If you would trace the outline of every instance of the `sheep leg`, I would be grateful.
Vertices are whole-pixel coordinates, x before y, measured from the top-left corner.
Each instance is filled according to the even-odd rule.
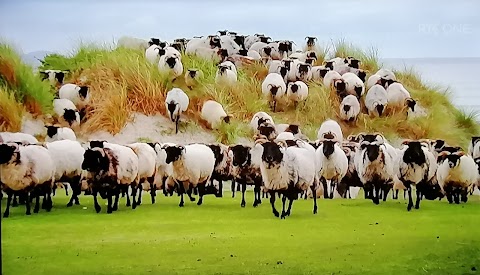
[[[454,198],[455,204],[459,204],[460,202],[459,198],[460,192],[460,190],[457,186],[454,190]]]
[[[276,112],[276,107],[277,103],[276,100],[274,100],[273,105],[273,112]]]
[[[410,183],[407,188],[408,196],[409,201],[407,207],[407,211],[410,211],[412,208],[413,206],[412,195],[411,193],[412,191]]]
[[[398,188],[396,191],[395,189],[392,193],[392,199],[398,199],[398,195],[399,191]]]
[[[205,193],[205,187],[206,181],[205,183],[201,183],[197,185],[199,197],[199,199],[197,203],[198,206],[202,205],[203,201],[203,197]]]
[[[112,201],[112,195],[113,197],[112,191],[110,188],[107,192],[107,214],[111,214],[113,212]]]
[[[239,192],[241,191],[241,184],[237,182],[235,183],[237,184],[236,191]]]
[[[44,209],[48,212],[50,212],[53,206],[53,204],[51,196],[51,187],[49,186],[47,186],[46,191],[47,203],[47,207]]]
[[[73,204],[74,203],[77,205],[79,205],[79,201],[78,196],[81,192],[81,189],[80,176],[75,176],[70,183],[70,185],[72,189],[72,194],[68,204],[67,202],[67,207],[71,207]]]
[[[68,196],[68,185],[64,183],[63,185],[65,189],[66,196]]]
[[[185,192],[185,191],[184,187],[183,182],[178,182],[180,183],[177,183],[178,188],[178,192],[181,198],[179,205],[179,207],[183,207],[184,205],[184,199],[183,195]]]
[[[286,216],[285,205],[287,197],[287,195],[285,194],[283,194],[282,199],[282,210],[281,219],[285,219]]]
[[[198,195],[198,187],[194,187],[196,188],[193,188],[193,193],[194,195]]]
[[[468,189],[464,188],[461,191],[461,201],[465,203],[468,201]]]
[[[40,198],[39,194],[36,194],[35,197],[35,204],[34,211],[32,212],[37,213],[39,212],[40,205],[39,204],[39,196]],[[42,209],[46,209],[45,208],[43,205],[46,205],[45,204],[45,197],[43,203],[42,208]],[[33,194],[32,195],[33,197]]]
[[[246,183],[246,181],[242,181],[241,183],[242,187],[242,196],[241,207],[245,207],[246,204],[245,199]]]
[[[26,209],[26,215],[31,215],[30,202],[29,195],[28,197],[29,193],[27,191],[27,198],[25,203]]]
[[[316,187],[316,184],[314,184],[311,187],[311,189],[313,196],[314,205],[313,210],[313,214],[317,214],[317,209],[318,209],[317,205],[317,201],[316,190],[315,191]]]
[[[261,202],[260,195],[260,187],[259,185],[255,185],[254,188],[254,198],[255,198],[254,200],[253,207],[257,207]]]
[[[419,183],[418,185],[417,183],[416,190],[416,198],[415,209],[419,209],[420,207],[420,202],[422,198],[422,189],[423,187],[421,183]]]
[[[12,206],[11,204],[12,207],[17,207],[18,205],[17,199],[17,195],[15,194],[11,196],[13,196]]]
[[[236,197],[235,196],[235,187],[236,183],[235,185],[235,180],[232,180],[231,182],[231,186],[232,198]]]
[[[329,190],[327,184],[327,183],[324,177],[321,177],[320,180],[323,186],[324,194],[324,199],[330,198],[329,194]],[[317,193],[313,193],[315,197],[315,195]]]
[[[155,204],[156,189],[156,185],[153,182],[153,178],[150,182],[150,190],[151,200],[152,204]]]
[[[390,190],[390,186],[391,185],[388,184],[384,185],[383,192],[383,201],[386,201],[387,199],[388,194]]]
[[[131,183],[132,195],[132,209],[136,209],[137,205],[136,196],[137,188],[136,183]],[[128,197],[128,194],[127,195]]]
[[[142,194],[143,186],[144,185],[140,184],[136,187],[136,193],[137,191],[138,193],[138,199],[136,203],[137,206],[140,206],[141,204]],[[136,197],[132,195],[133,196],[133,200],[137,199],[136,198]],[[133,193],[133,188],[135,188],[135,187],[132,187],[132,191]]]
[[[285,216],[290,216],[291,212],[291,209],[294,201],[293,197],[290,196],[288,199],[289,199],[289,203],[288,208],[285,214],[287,215]]]
[[[95,187],[94,189],[93,187],[92,194],[94,198],[94,206],[97,213],[99,213],[101,210],[101,208],[98,202],[97,197],[98,191]]]
[[[113,204],[112,209],[113,211],[117,211],[118,209],[118,204],[120,193],[121,188],[119,187],[118,186],[114,193],[115,197],[115,200]]]
[[[131,206],[130,196],[128,194],[128,185],[125,186],[121,188],[122,198],[124,194],[127,193],[126,196],[127,194],[126,198],[127,196],[126,202],[126,206],[129,207]],[[130,185],[133,186],[133,183]]]
[[[332,179],[330,182],[330,199],[333,199],[334,194],[335,190],[336,184]]]
[[[444,188],[445,194],[446,192],[447,199],[450,204],[454,203],[453,202],[452,194],[453,190],[451,186],[445,186]]]
[[[219,182],[219,186],[218,195],[217,193],[216,197],[223,197],[223,181],[221,180],[217,181]],[[212,183],[213,185],[213,182]]]
[[[6,190],[7,196],[7,200],[5,212],[4,211],[3,217],[5,218],[9,217],[10,208],[13,196],[13,192],[9,190],[7,192]]]
[[[275,217],[279,217],[279,213],[276,209],[275,206],[275,191],[270,191],[270,202],[272,207],[272,211]]]
[[[175,123],[175,130],[176,132],[174,133],[178,134],[178,130],[179,120],[179,116],[177,116]]]
[[[191,202],[194,202],[196,200],[193,196],[192,198],[192,190],[190,187],[186,192]],[[194,189],[197,190],[199,189]],[[197,193],[198,195],[198,192]]]

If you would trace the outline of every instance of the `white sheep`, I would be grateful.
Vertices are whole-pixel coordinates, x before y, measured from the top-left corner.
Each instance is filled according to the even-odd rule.
[[[197,56],[203,59],[213,61],[214,63],[218,63],[223,61],[227,56],[228,58],[228,53],[226,49],[218,48],[213,48],[215,49],[204,47],[199,47],[198,49],[197,47],[193,53]]]
[[[56,114],[57,118],[62,125],[67,125],[70,127],[78,127],[80,124],[80,116],[79,112],[77,108],[71,100],[67,99],[54,99],[53,102],[54,111]]]
[[[47,135],[45,139],[46,142],[51,142],[61,140],[69,140],[76,141],[76,136],[72,129],[71,129],[67,127],[59,127],[51,125],[44,126],[47,128]]]
[[[411,98],[410,94],[401,83],[396,82],[389,85],[386,90],[387,94],[387,97],[388,105],[397,108],[401,109],[405,107],[406,107],[410,108],[414,113],[415,109],[416,102],[415,100]]]
[[[288,84],[287,91],[287,96],[289,100],[294,102],[296,108],[298,102],[305,101],[309,94],[308,87],[303,81],[297,81],[295,82],[291,82]]]
[[[154,149],[156,153],[156,169],[154,181],[155,189],[161,189],[166,196],[168,192],[173,192],[174,187],[175,183],[171,178],[173,172],[173,168],[171,163],[167,164],[166,161],[166,152],[162,148],[169,146],[174,146],[174,143],[164,143],[160,144],[155,142]],[[172,184],[166,184],[170,182]],[[168,182],[167,179],[170,179]]]
[[[274,124],[274,121],[272,117],[265,112],[258,112],[254,114],[250,122],[250,126],[255,133],[256,133],[261,123],[265,122],[269,122],[273,124]]]
[[[475,159],[480,158],[480,137],[476,136],[472,136],[474,137],[471,137],[471,141],[469,144],[468,150],[468,154],[473,158]],[[1,137],[1,133],[0,135]]]
[[[266,77],[262,83],[262,93],[268,100],[275,113],[276,109],[277,101],[283,97],[283,96],[286,92],[286,86],[282,76],[276,73],[269,73]]]
[[[165,101],[165,106],[168,113],[170,117],[171,121],[175,123],[175,132],[178,133],[178,126],[181,114],[187,110],[189,103],[189,98],[187,94],[182,90],[178,88],[174,88],[168,92]]]
[[[357,96],[359,99],[365,92],[365,86],[363,82],[356,74],[349,72],[342,75],[342,78],[346,84],[346,92],[353,95]]]
[[[172,177],[178,183],[179,193],[181,196],[180,207],[184,207],[183,193],[191,188],[198,187],[200,197],[196,205],[201,205],[203,202],[203,196],[205,192],[205,184],[209,181],[215,166],[215,157],[213,151],[207,146],[203,144],[191,144],[183,146],[178,145],[172,146],[167,146],[162,150],[165,150],[167,156],[166,161],[167,164],[172,163],[173,170]]]
[[[221,104],[213,100],[208,100],[203,104],[201,112],[201,116],[208,124],[211,129],[215,129],[219,127],[222,122],[229,123],[230,121],[231,116],[226,114],[225,110]]]
[[[34,209],[34,213],[38,213],[39,209],[39,202],[38,198],[39,194],[45,192],[45,197],[44,206],[47,211],[50,211],[52,207],[51,192],[54,182],[55,172],[55,165],[50,154],[47,149],[41,146],[33,145],[21,146],[15,143],[4,143],[0,145],[0,181],[4,186],[4,190],[8,195],[7,203],[4,215],[5,218],[9,216],[10,205],[14,192],[22,191],[26,192],[28,198],[25,203],[26,207],[26,215],[30,215],[30,188],[36,188],[32,194],[36,193],[36,204]]]
[[[360,109],[360,104],[357,97],[353,95],[349,95],[345,96],[342,100],[339,111],[339,116],[342,120],[347,121],[355,121],[357,118],[360,112],[361,108]]]
[[[149,42],[143,39],[136,38],[127,36],[123,36],[118,39],[117,43],[117,47],[122,47],[137,50],[146,50],[149,46]]]
[[[163,73],[172,73],[174,79],[183,74],[183,65],[180,58],[178,57],[174,54],[168,54],[166,53],[165,55],[161,56],[158,65],[158,70]]]
[[[10,132],[0,132],[0,143],[16,142],[28,144],[37,144],[38,140],[33,136],[29,134],[17,132],[14,133]]]
[[[74,204],[79,205],[78,195],[80,195],[81,190],[80,181],[82,173],[82,164],[85,150],[79,142],[72,140],[56,140],[58,141],[48,142],[44,145],[48,150],[52,158],[56,168],[55,173],[55,182],[68,182],[72,190],[72,195],[67,205],[68,208]]]
[[[249,57],[250,57],[255,60],[261,60],[261,56],[257,51],[253,50],[248,50],[247,55]]]
[[[153,147],[148,144],[144,143],[133,143],[125,146],[132,149],[138,158],[138,175],[137,177],[140,184],[139,187],[145,182],[150,185],[151,199],[152,204],[156,203],[155,202],[155,195],[154,180],[156,169],[156,159],[157,155]],[[138,188],[138,199],[135,205],[141,205],[141,188]],[[132,198],[135,200],[135,197]]]
[[[185,83],[190,90],[191,90],[203,79],[204,75],[202,71],[198,69],[188,69],[185,73],[184,77],[185,79]]]
[[[338,142],[342,142],[343,140],[343,134],[342,130],[340,126],[336,121],[329,119],[322,123],[317,133],[317,139],[321,140],[328,139],[333,140]]]
[[[87,86],[77,86],[79,85],[68,83],[70,84],[63,84],[59,90],[59,98],[62,99],[68,99],[73,102],[77,109],[82,109],[88,104],[90,100],[90,96],[89,89]]]
[[[306,138],[305,137],[302,133],[301,129],[300,129],[299,125],[295,124],[276,124],[275,127],[278,134],[285,132],[288,132],[293,134],[295,138],[302,139]]]
[[[288,58],[293,59],[297,59],[301,62],[305,62],[307,58],[307,54],[303,52],[294,52],[296,53],[292,53]]]
[[[234,40],[230,35],[222,35],[221,34],[220,39],[221,48],[227,50],[229,56],[237,54],[241,48]]]
[[[145,56],[148,62],[152,64],[158,64],[160,57],[165,54],[165,49],[163,49],[157,45],[151,45],[150,47],[145,50]]]
[[[216,84],[233,85],[237,82],[237,74],[233,71],[228,68],[230,66],[224,65],[219,65],[216,74],[215,79]]]
[[[325,87],[330,88],[331,88],[334,83],[335,80],[342,80],[342,77],[338,72],[334,71],[327,71],[324,77],[323,78],[323,83]]]
[[[321,80],[322,82],[324,78],[327,73],[330,69],[325,67],[324,65],[320,66],[313,66],[311,70],[312,72],[312,80],[320,82]]]
[[[305,63],[298,63],[294,68],[295,70],[296,80],[300,80],[304,82],[307,82],[311,80],[312,78],[312,73],[311,68],[313,67],[309,64]]]
[[[438,184],[445,193],[449,202],[459,204],[460,202],[460,196],[462,202],[467,202],[468,198],[468,190],[472,188],[477,184],[479,177],[478,168],[473,158],[463,152],[459,152],[451,153],[443,150],[438,156],[439,160],[439,164],[436,175],[437,176]]]
[[[377,84],[376,84],[368,90],[368,91],[365,98],[365,105],[368,110],[369,115],[373,114],[375,116],[382,116],[383,113],[388,103],[388,96],[386,90],[381,85]]]
[[[227,68],[228,69],[232,71],[237,75],[238,75],[237,69],[234,63],[230,61],[225,61],[221,63],[220,62],[219,66],[226,66]]]
[[[382,78],[386,80],[396,80],[396,76],[395,75],[391,70],[382,68],[374,74],[369,77],[366,84],[367,89],[369,89],[375,85],[376,84],[381,84],[380,81]]]
[[[263,140],[257,140],[254,149],[255,153],[252,161],[259,163],[261,173],[263,181],[264,187],[270,194],[270,200],[272,207],[272,211],[275,216],[283,219],[290,214],[293,201],[297,199],[299,193],[306,191],[310,188],[315,191],[317,182],[315,172],[315,153],[313,148],[306,142],[298,140],[296,146],[287,147],[284,142],[274,142]],[[284,206],[287,198],[290,201],[286,212],[284,207],[281,216],[275,207],[275,203],[276,193],[280,193],[284,196],[282,200]],[[314,196],[314,206],[313,213],[316,214],[317,210],[316,198]]]
[[[276,142],[279,141],[285,141],[289,140],[291,141],[295,140],[295,137],[293,133],[289,132],[280,132],[276,137],[274,141]]]
[[[62,84],[65,76],[65,72],[60,70],[46,70],[42,72],[41,70],[40,74],[42,75],[42,80],[48,79],[51,85],[55,85],[57,82],[61,84]]]
[[[328,139],[323,141],[319,148],[316,151],[316,171],[318,175],[319,181],[323,184],[324,194],[324,198],[328,198],[332,199],[337,186],[341,182],[343,178],[346,174],[348,169],[348,161],[347,157],[345,153],[339,145],[338,141]],[[327,184],[327,180],[330,181],[330,188],[328,188]]]
[[[268,68],[269,66],[268,72],[271,73],[279,73],[279,70],[282,65],[282,61],[278,60],[269,60],[269,62],[267,64]]]

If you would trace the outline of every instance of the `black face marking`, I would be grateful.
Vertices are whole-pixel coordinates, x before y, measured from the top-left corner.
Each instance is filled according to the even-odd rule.
[[[89,142],[89,147],[92,148],[104,148],[104,143],[106,143],[106,141],[105,141],[94,140]]]
[[[175,146],[169,146],[164,149],[165,150],[167,155],[166,159],[166,163],[168,164],[174,162],[178,160],[182,154],[183,149],[184,149],[183,147]]]
[[[299,134],[300,130],[299,132],[299,125],[290,124],[287,129],[288,132],[290,132],[295,135],[298,134]]]
[[[223,58],[228,57],[228,50],[226,49],[221,49],[220,52],[220,54]]]
[[[244,45],[245,40],[245,36],[235,35],[234,42],[238,44],[241,48],[241,49],[245,49],[245,43]]]
[[[362,82],[365,82],[366,78],[366,72],[364,71],[359,71],[358,73],[358,77],[360,78]]]
[[[434,145],[434,149],[437,150],[439,150],[445,146],[445,141],[443,140],[436,140]]]
[[[367,141],[371,143],[376,141],[377,139],[377,135],[373,134],[365,134],[361,136],[358,141],[362,140]]]
[[[272,85],[270,89],[271,94],[275,96],[277,93],[279,88],[278,86],[274,86]]]
[[[173,69],[176,63],[176,58],[174,57],[170,57],[166,59],[166,62],[171,69]]]
[[[365,145],[366,149],[366,151],[368,158],[371,162],[375,161],[378,157],[380,153],[380,150],[379,145],[378,145],[372,144],[374,145]]]
[[[356,96],[359,97],[361,97],[363,88],[360,86],[356,86],[354,89],[355,93],[356,91]]]
[[[214,47],[221,48],[221,43],[220,38],[216,37],[212,37],[210,40],[210,44],[211,48],[216,48]]]
[[[269,47],[264,47],[263,49],[264,53],[268,56],[272,55],[271,54],[272,49]]]
[[[46,126],[47,130],[47,136],[51,138],[57,134],[58,130],[59,127],[53,126]]]
[[[312,52],[308,52],[307,56],[308,58],[312,58],[317,59],[317,56],[315,52],[311,51]]]
[[[269,37],[261,36],[259,36],[260,42],[267,43],[268,43],[269,39]]]
[[[380,104],[375,107],[380,117],[382,115],[384,110],[384,106]]]
[[[471,139],[471,144],[474,145],[480,140],[480,136],[473,136]]]
[[[82,163],[82,170],[86,170],[92,172],[108,171],[109,165],[109,160],[107,156],[102,154],[101,152],[97,150],[87,149],[84,154],[84,159]],[[103,150],[105,149],[101,149],[99,150]]]
[[[310,46],[314,46],[315,44],[315,37],[307,37],[308,41],[307,39],[307,45]]]
[[[230,149],[233,153],[233,163],[231,163],[235,166],[241,166],[250,165],[250,158],[251,160],[250,152],[250,148],[242,145],[237,145],[230,147]]]
[[[166,50],[164,49],[158,48],[158,54],[160,57],[166,54]]]
[[[76,111],[71,109],[64,109],[64,113],[63,118],[67,121],[70,126],[76,121]]]
[[[195,78],[195,77],[197,73],[197,71],[195,70],[189,70],[189,75],[191,78]]]
[[[165,42],[161,42],[157,45],[161,48],[165,48],[167,45],[167,43]]]
[[[229,116],[225,116],[223,119],[224,122],[228,124],[230,123],[231,117]]]
[[[360,61],[355,59],[351,59],[353,60],[350,60],[350,67],[357,69],[359,69],[359,67]]]
[[[222,161],[223,161],[224,156],[221,152],[220,146],[219,145],[211,144],[212,145],[207,145],[212,151],[214,155],[215,159],[215,167]]]
[[[349,110],[351,109],[351,106],[349,105],[345,105],[344,104],[343,109],[346,113],[350,111]]]
[[[170,115],[172,122],[175,122],[173,116],[177,104],[175,102],[171,101],[172,102],[167,103],[167,108],[170,114]]]
[[[306,64],[299,64],[298,66],[298,70],[300,74],[307,74],[310,68],[310,66]]]
[[[151,38],[150,41],[150,46],[153,45],[159,45],[160,43],[160,39],[156,38]]]
[[[448,160],[450,168],[452,168],[456,167],[459,163],[459,161],[461,156],[456,154],[450,154],[446,156],[447,161]]]
[[[259,118],[257,122],[258,125],[257,127],[258,130],[258,127],[259,126],[263,123],[267,121],[267,119],[266,119],[262,117],[263,118]]]
[[[274,131],[275,133],[275,128],[273,126],[269,125],[260,125],[258,128],[259,131],[261,135],[262,135],[269,137]]]
[[[284,66],[280,67],[280,75],[283,77],[281,78],[285,78],[286,74],[288,73],[288,69]]]
[[[327,69],[320,69],[319,71],[321,79],[322,78],[324,78],[326,74],[329,70]]]
[[[323,140],[323,153],[327,158],[334,153],[335,148],[334,146],[336,142],[334,141],[329,140],[325,140],[324,142]]]
[[[300,86],[296,84],[292,84],[291,87],[292,92],[295,93],[298,91],[299,87]]]
[[[272,165],[281,163],[281,162],[283,158],[283,154],[280,149],[279,145],[273,142],[266,142],[260,145],[262,145],[263,146],[262,161],[266,162],[270,168]]]
[[[49,78],[49,74],[45,72],[40,72],[41,74],[41,79],[44,80],[48,79]]]
[[[426,158],[424,152],[423,152],[421,143],[417,141],[412,141],[407,144],[408,148],[404,151],[403,161],[408,164],[413,163],[419,165],[426,163]]]
[[[330,68],[328,69],[333,70],[333,63],[335,62],[331,61],[329,61],[325,63],[325,68]]]
[[[336,81],[334,85],[336,89],[337,93],[338,93],[342,92],[346,90],[346,83],[342,81]]]
[[[82,100],[86,98],[88,94],[88,87],[86,86],[80,86],[79,92],[78,92],[80,97]]]
[[[286,42],[281,42],[278,44],[278,48],[280,53],[287,52],[288,52],[290,48],[288,43]]]
[[[183,47],[181,43],[177,42],[176,43],[172,43],[170,46],[179,51],[182,51],[183,49]]]
[[[248,50],[242,49],[240,51],[239,49],[239,54],[243,56],[247,56],[248,54]]]
[[[408,99],[407,102],[407,106],[414,112],[415,110],[414,109],[416,105],[416,101],[412,99]]]
[[[305,62],[306,63],[312,65],[314,64],[315,60],[314,58],[307,58]]]
[[[4,164],[9,162],[12,158],[14,154],[15,150],[15,147],[11,146],[10,146],[7,144],[1,144],[0,142],[0,164]]]
[[[284,66],[285,67],[289,70],[290,70],[292,62],[294,61],[291,60],[284,60],[282,61]]]
[[[55,77],[60,84],[62,84],[65,76],[65,73],[61,72],[57,72],[55,75]]]

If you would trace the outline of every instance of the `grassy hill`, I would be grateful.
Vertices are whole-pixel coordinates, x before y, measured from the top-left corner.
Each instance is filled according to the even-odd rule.
[[[69,57],[56,54],[48,55],[41,69],[52,69],[71,70],[65,81],[88,85],[92,92],[92,103],[89,109],[86,122],[81,129],[86,132],[105,130],[111,133],[118,133],[128,121],[132,112],[140,112],[148,115],[158,113],[165,114],[164,100],[167,91],[174,87],[180,87],[190,96],[190,104],[187,114],[190,123],[181,130],[204,127],[199,114],[204,100],[213,99],[223,104],[228,113],[233,114],[234,119],[231,124],[214,131],[218,141],[229,143],[233,142],[239,137],[250,137],[251,133],[247,125],[254,113],[258,111],[266,111],[271,114],[277,123],[298,123],[308,137],[314,139],[319,125],[327,118],[337,119],[340,103],[334,93],[320,83],[309,83],[309,96],[305,104],[300,104],[297,109],[286,104],[281,104],[278,112],[272,113],[261,94],[261,83],[268,71],[262,64],[255,64],[239,69],[239,83],[233,87],[229,87],[215,84],[216,64],[188,55],[181,56],[184,69],[193,68],[201,69],[204,73],[202,85],[190,90],[185,86],[183,76],[172,82],[168,75],[160,75],[156,65],[151,65],[145,60],[144,52],[121,48],[117,49],[109,46],[81,45]],[[451,144],[466,146],[471,136],[477,133],[477,125],[473,114],[466,114],[454,107],[450,101],[448,92],[424,84],[412,68],[405,71],[395,71],[397,77],[410,92],[412,96],[427,112],[426,116],[407,120],[405,113],[399,112],[375,119],[362,114],[355,124],[340,123],[345,135],[362,132],[382,132],[388,139],[403,138],[433,138],[444,139]],[[17,130],[22,106],[13,102],[25,104],[27,111],[36,113],[49,112],[54,92],[46,82],[41,82],[6,44],[0,46],[0,73],[1,79],[0,98],[5,99],[0,101],[0,130]],[[364,51],[341,40],[328,49],[318,49],[319,65],[325,57],[342,56],[354,56],[362,61],[362,67],[372,74],[382,66],[374,50]]]

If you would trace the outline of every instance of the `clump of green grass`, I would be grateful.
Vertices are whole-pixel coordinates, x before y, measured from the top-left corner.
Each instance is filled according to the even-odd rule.
[[[15,95],[13,91],[9,90],[6,86],[2,85],[0,87],[0,132],[2,131],[17,132],[21,130],[22,120],[23,116],[25,112],[24,106],[15,99]]]
[[[42,81],[40,77],[34,73],[31,67],[22,62],[20,57],[11,46],[5,43],[0,43],[0,84],[5,86],[14,94],[16,101],[23,103],[29,112],[37,115],[42,113],[46,114],[52,112],[52,104],[54,96],[54,91],[47,82]],[[0,105],[5,103],[0,101]]]
[[[333,42],[333,57],[346,57],[353,56],[361,61],[361,68],[373,74],[383,65],[379,63],[378,56],[378,51],[374,48],[370,48],[367,50],[363,50],[356,46],[351,43],[349,43],[344,40],[340,40]]]

